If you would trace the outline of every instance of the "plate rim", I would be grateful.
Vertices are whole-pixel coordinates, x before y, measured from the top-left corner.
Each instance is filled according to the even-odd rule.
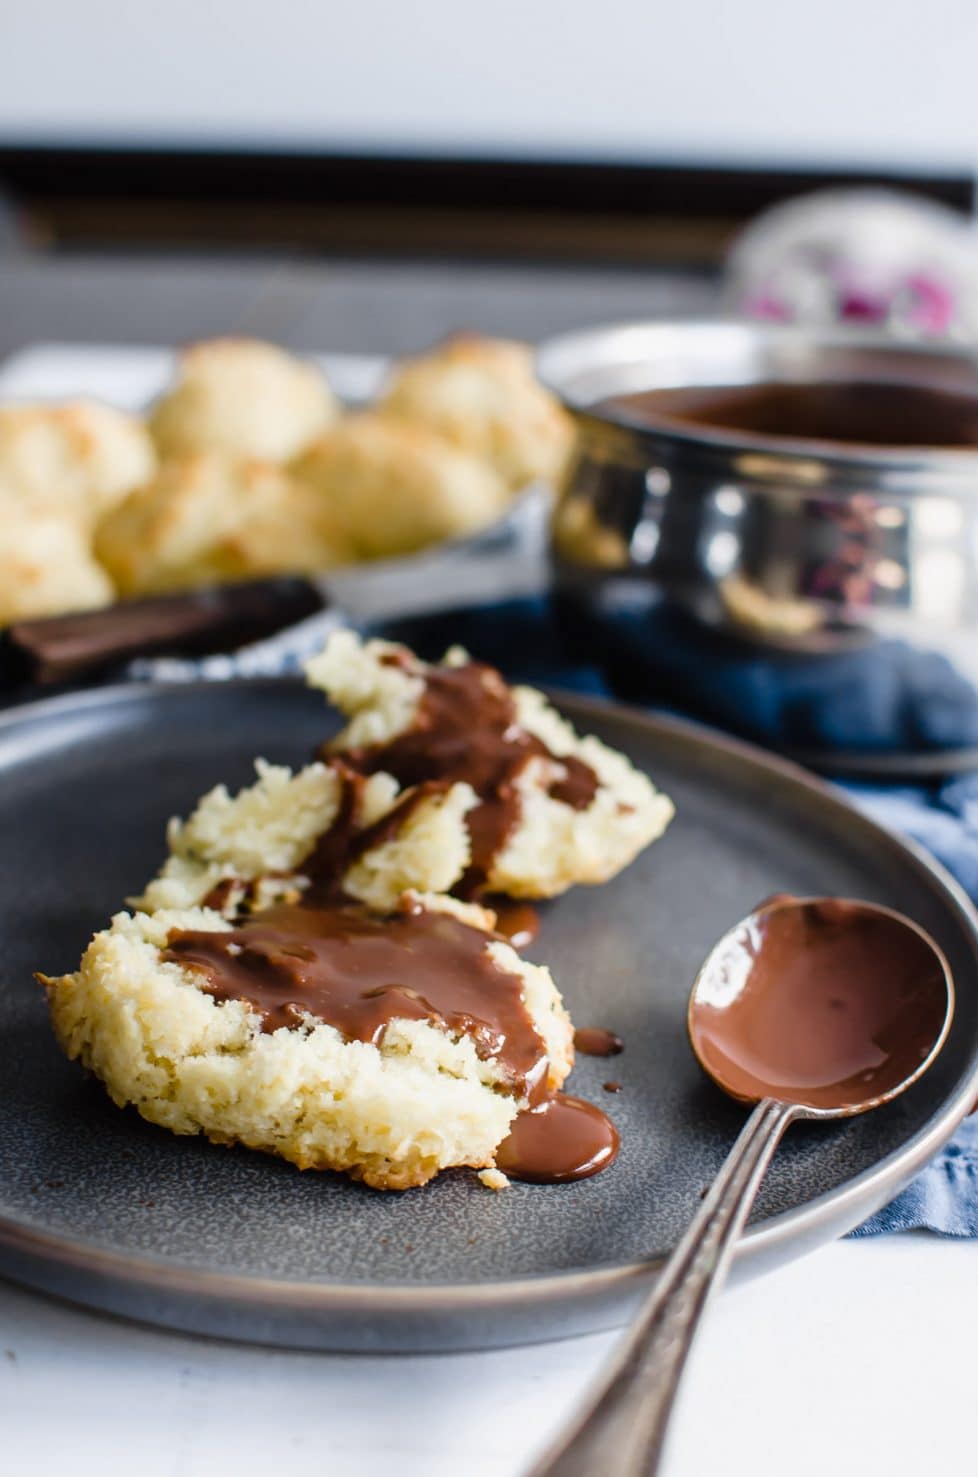
[[[418,1315],[445,1311],[455,1317],[522,1304],[549,1305],[626,1289],[662,1265],[667,1253],[654,1253],[639,1261],[477,1282],[395,1283],[296,1280],[176,1265],[160,1255],[122,1253],[82,1237],[30,1227],[0,1212],[0,1247],[26,1259],[164,1294],[267,1307],[299,1314]],[[745,1270],[774,1250],[797,1241],[800,1253],[832,1232],[842,1236],[895,1196],[951,1137],[978,1097],[978,1040],[969,1071],[937,1115],[902,1146],[845,1183],[747,1229],[735,1249],[735,1262]],[[880,845],[910,861],[934,891],[943,892],[969,943],[978,969],[978,911],[957,881],[920,844],[891,830],[855,806],[841,790],[786,759],[702,723],[558,688],[547,693],[575,722],[602,715],[676,738],[684,737],[801,788],[810,798],[852,819]],[[196,691],[300,688],[302,679],[286,675],[216,680],[123,682],[44,697],[0,712],[0,744],[16,730],[58,715],[121,707],[140,698],[186,697]]]

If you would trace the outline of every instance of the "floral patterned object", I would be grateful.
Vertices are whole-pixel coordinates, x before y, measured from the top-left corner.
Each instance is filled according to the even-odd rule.
[[[824,325],[846,322],[883,327],[906,337],[950,338],[965,342],[978,337],[978,232],[968,219],[947,208],[910,195],[881,190],[825,191],[791,200],[765,213],[737,239],[727,263],[726,305],[734,312],[754,319]]]

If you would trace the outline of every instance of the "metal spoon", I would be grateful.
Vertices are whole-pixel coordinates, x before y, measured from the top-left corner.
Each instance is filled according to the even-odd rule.
[[[918,1079],[934,1060],[946,1038],[953,1013],[953,983],[944,954],[922,929],[892,910],[867,903],[779,896],[762,905],[716,944],[694,982],[687,1014],[692,1048],[705,1071],[732,1097],[757,1104],[691,1224],[581,1415],[533,1469],[531,1477],[646,1477],[657,1470],[678,1382],[708,1297],[722,1280],[766,1168],[785,1129],[797,1118],[828,1120],[857,1115],[891,1100]]]

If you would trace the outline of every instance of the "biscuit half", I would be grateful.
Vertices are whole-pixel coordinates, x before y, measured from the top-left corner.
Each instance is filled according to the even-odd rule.
[[[472,662],[456,648],[437,666],[424,663],[404,647],[377,640],[363,642],[351,631],[332,634],[322,652],[307,663],[307,677],[348,719],[347,725],[326,750],[351,762],[388,770],[398,778],[398,744],[414,730],[431,738],[425,706],[427,693],[435,680],[453,671],[471,671],[486,685],[486,701],[499,713],[508,692],[511,721],[501,741],[530,751],[506,779],[518,792],[513,821],[480,881],[480,891],[524,898],[555,897],[574,885],[607,882],[664,832],[675,811],[672,803],[628,759],[593,736],[580,737],[536,689],[520,686],[508,689],[496,671]],[[589,771],[593,779],[588,803],[569,803],[561,797],[570,765]],[[454,748],[464,756],[460,765],[453,763],[443,776],[449,790],[466,776],[464,754],[469,736],[463,730],[454,736]],[[475,805],[453,812],[453,822],[461,832],[469,828]],[[446,888],[456,889],[466,881],[466,864],[460,864]],[[476,804],[486,801],[475,784]]]
[[[419,1020],[393,1019],[378,1043],[346,1039],[330,1025],[309,1015],[290,1028],[264,1031],[261,1017],[242,999],[216,1000],[199,987],[194,971],[164,957],[173,929],[225,932],[232,926],[214,910],[194,908],[119,915],[92,940],[76,973],[45,981],[54,1031],[63,1049],[101,1079],[116,1105],[132,1104],[147,1120],[182,1135],[203,1134],[216,1143],[238,1143],[281,1156],[302,1168],[341,1170],[377,1189],[403,1189],[423,1184],[443,1169],[461,1166],[487,1168],[517,1113],[526,1105],[497,1059],[477,1047],[475,1035]],[[484,949],[502,978],[517,982],[525,1010],[545,1055],[548,1088],[559,1088],[574,1058],[570,1023],[548,969],[522,961],[509,946],[491,934],[492,914],[441,897],[414,897],[411,906],[452,913],[462,927],[485,936]]]

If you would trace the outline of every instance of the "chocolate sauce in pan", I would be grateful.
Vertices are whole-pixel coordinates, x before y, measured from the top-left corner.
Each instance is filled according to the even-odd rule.
[[[599,1057],[607,1057],[619,1054],[624,1050],[624,1043],[616,1034],[606,1029],[597,1027],[584,1027],[574,1030],[574,1048],[583,1055]]]
[[[346,1040],[379,1043],[392,1019],[423,1020],[471,1037],[481,1057],[497,1057],[511,1080],[515,1094],[538,1100],[546,1074],[546,1049],[523,1003],[520,980],[496,966],[486,948],[486,935],[448,915],[416,907],[381,919],[354,905],[305,903],[276,905],[247,919],[228,932],[174,930],[163,957],[195,971],[199,988],[219,1000],[245,1000],[261,1017],[264,1032],[300,1026],[307,1014],[334,1026]]]
[[[740,386],[690,387],[652,390],[619,396],[604,402],[606,409],[624,411],[629,417],[649,423],[670,422],[750,434],[866,445],[978,448],[978,382],[971,394],[910,382],[824,380],[812,382],[771,382]]]
[[[519,1115],[496,1154],[496,1166],[512,1178],[537,1183],[557,1183],[589,1177],[608,1167],[617,1156],[620,1145],[618,1131],[602,1111],[586,1101],[564,1094],[555,1094],[535,1108]]]
[[[470,896],[483,888],[494,861],[520,817],[520,798],[515,784],[524,766],[534,757],[546,758],[561,768],[548,789],[551,796],[577,809],[586,809],[596,795],[597,781],[592,768],[574,756],[554,756],[544,743],[519,725],[512,693],[494,668],[475,662],[456,668],[436,666],[425,670],[425,688],[413,725],[388,743],[346,752],[343,763],[364,775],[383,770],[393,775],[403,787],[426,784],[435,789],[446,789],[455,782],[468,782],[479,797],[479,804],[466,816],[471,842],[471,864],[457,891]],[[411,659],[394,652],[384,660],[411,670]]]
[[[929,945],[900,923],[845,902],[835,900],[770,911],[744,927],[716,972],[715,1007],[701,991],[691,1028],[699,1056],[735,1095],[750,1100],[770,1095],[826,1108],[883,1094],[904,1080],[918,1052],[920,1062],[927,1056],[944,1020],[945,994],[941,969]]]

